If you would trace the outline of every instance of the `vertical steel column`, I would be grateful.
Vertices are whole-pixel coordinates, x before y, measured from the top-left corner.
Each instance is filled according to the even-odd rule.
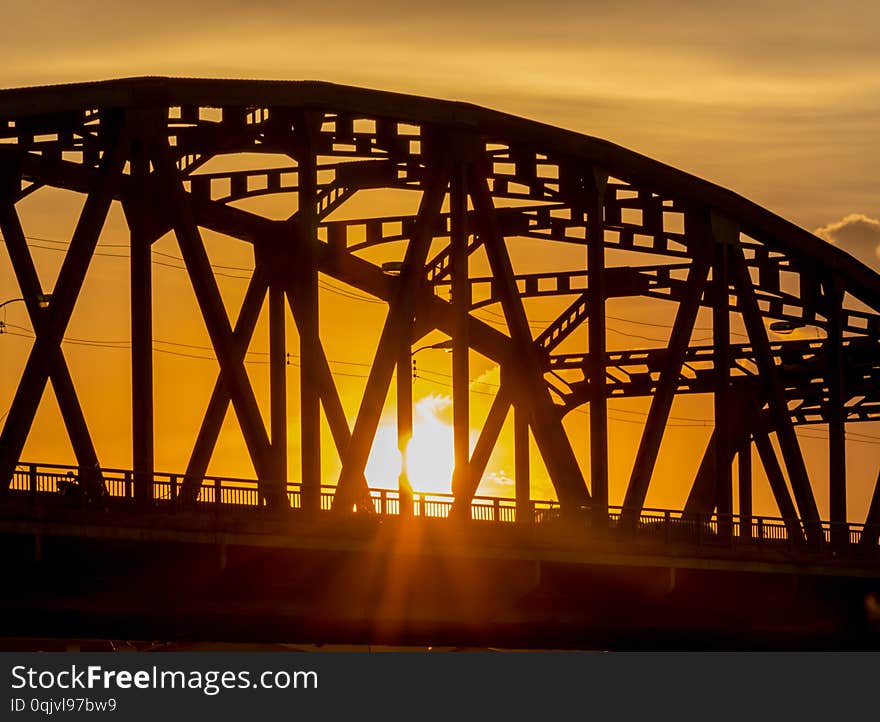
[[[842,307],[844,291],[838,279],[833,278],[827,283],[828,323],[826,349],[829,396],[827,419],[829,426],[829,509],[831,528],[831,541],[833,546],[843,546],[848,543],[847,520],[847,484],[845,427],[846,411],[844,407],[845,395],[845,376],[844,372]]]
[[[148,232],[149,177],[150,167],[149,154],[142,136],[131,145],[130,169],[133,191],[128,219],[130,234],[130,283],[132,403],[132,454],[134,477],[134,496],[139,505],[151,504],[153,497],[154,469],[154,431],[152,349],[151,238]]]
[[[450,259],[453,325],[452,348],[453,424],[454,446],[454,476],[452,486],[454,493],[467,487],[470,473],[469,444],[469,349],[468,322],[470,307],[470,290],[468,261],[467,184],[464,165],[460,162],[453,167],[450,188]],[[478,486],[479,480],[473,479],[474,485]]]
[[[409,516],[413,514],[413,490],[409,479],[407,465],[407,447],[412,437],[413,425],[412,351],[411,338],[411,331],[400,335],[396,375],[397,387],[397,422],[398,444],[401,460],[401,469],[398,481],[399,507],[399,514]]]
[[[587,221],[586,233],[588,282],[587,296],[588,312],[590,440],[591,473],[591,488],[594,522],[605,522],[608,510],[608,434],[605,361],[606,345],[605,303],[606,299],[604,239],[604,194],[608,177],[592,170],[585,184]]]
[[[731,354],[730,349],[729,286],[729,244],[735,241],[738,235],[737,229],[713,214],[712,219],[712,237],[714,245],[713,273],[713,356],[715,377],[714,416],[716,430],[715,465],[718,524],[719,535],[726,537],[732,533],[731,516],[733,510],[731,461],[732,457],[732,398],[730,384]]]
[[[752,538],[752,469],[751,446],[751,433],[744,433],[738,452],[738,478],[739,500],[740,535],[745,538]]]
[[[273,283],[269,290],[269,349],[270,371],[270,414],[272,461],[273,473],[279,488],[286,489],[288,478],[287,453],[287,412],[285,291],[282,283]]]
[[[514,410],[514,465],[516,512],[516,522],[532,522],[530,490],[529,424],[529,417],[528,410],[521,405],[515,405]]]
[[[301,369],[300,389],[301,409],[302,504],[305,509],[317,511],[320,507],[321,464],[320,447],[320,379],[319,374],[320,352],[318,296],[317,176],[314,136],[319,132],[321,119],[320,114],[306,113],[299,121],[296,130],[299,142],[297,159],[299,182],[298,211],[299,215],[298,292]]]

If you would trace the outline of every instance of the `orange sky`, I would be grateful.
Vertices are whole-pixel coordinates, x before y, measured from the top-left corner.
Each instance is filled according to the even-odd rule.
[[[623,6],[589,2],[513,3],[340,3],[311,6],[287,2],[127,3],[87,1],[79,3],[33,2],[7,10],[0,36],[6,60],[0,70],[0,87],[139,75],[319,79],[474,102],[612,140],[733,189],[805,227],[815,229],[875,266],[880,235],[876,141],[880,55],[875,38],[880,12],[871,3],[737,3],[726,9],[697,2],[631,2]],[[67,343],[64,349],[104,464],[129,465],[127,418],[128,357],[125,351]],[[213,362],[160,353],[156,354],[157,468],[181,470],[217,370]],[[322,323],[328,328],[356,317],[347,334],[326,335],[327,356],[335,360],[347,413],[354,415],[365,368],[383,306],[342,300],[336,291],[323,290]],[[94,264],[67,336],[114,341],[127,338],[127,266],[109,246]],[[209,344],[182,271],[159,265],[155,272],[156,339],[205,346]],[[63,193],[41,192],[19,207],[30,235],[50,239],[33,250],[47,287],[62,257],[50,240],[68,237],[79,202]],[[612,495],[622,495],[639,428],[623,420],[637,417],[643,405],[620,404],[612,428]],[[691,426],[669,429],[658,471],[666,478],[682,475],[681,458],[697,460],[691,450],[709,431]],[[7,408],[30,342],[11,336],[0,338],[0,415]],[[860,517],[876,469],[874,445],[850,445],[854,459],[850,517]],[[54,409],[46,408],[25,455],[41,459],[61,446]],[[231,431],[222,436],[214,471],[250,474],[239,437]],[[259,399],[267,396],[265,318],[256,332],[249,368]],[[247,268],[253,261],[247,248],[207,237],[215,262]],[[502,492],[513,465],[509,449],[501,448],[489,468],[501,482],[490,490]],[[102,244],[125,243],[126,234],[117,208],[108,222]],[[245,284],[239,278],[219,279],[233,316]],[[685,419],[706,417],[705,406],[692,398],[676,404],[672,415]],[[449,373],[446,355],[424,351],[417,361],[428,372]],[[649,504],[680,506],[682,483],[672,483],[670,493],[652,492]],[[4,254],[0,263],[3,297],[18,295]],[[472,374],[490,373],[476,391],[493,391],[492,366],[475,358]],[[415,396],[445,395],[449,389],[419,379]],[[478,426],[491,398],[474,394],[474,426]],[[613,333],[608,345],[659,344]],[[7,323],[28,326],[22,307],[8,308]],[[816,495],[824,511],[824,467],[818,463]],[[804,454],[821,462],[821,445],[804,439]],[[586,420],[572,415],[572,434],[586,439]],[[534,304],[532,318],[552,318],[554,307]],[[160,253],[178,253],[170,237],[155,246]],[[289,374],[291,413],[295,413],[296,373]],[[204,351],[165,344],[165,350],[203,356]],[[291,424],[291,459],[295,461],[299,430]],[[336,463],[329,440],[325,447],[328,475]],[[536,497],[551,493],[538,473]],[[537,259],[524,249],[520,270]],[[638,329],[618,323],[619,331],[639,333]],[[288,347],[296,350],[293,324]]]

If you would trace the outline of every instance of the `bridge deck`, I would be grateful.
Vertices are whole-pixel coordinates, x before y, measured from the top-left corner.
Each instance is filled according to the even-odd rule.
[[[24,465],[17,471],[15,488],[0,502],[0,572],[8,582],[0,591],[0,636],[328,643],[511,646],[515,647],[642,648],[874,647],[880,645],[880,554],[875,545],[859,544],[860,527],[851,528],[849,545],[832,547],[827,523],[822,537],[793,536],[793,524],[777,519],[692,519],[676,511],[646,511],[636,524],[622,523],[618,509],[604,525],[594,524],[588,512],[563,517],[551,502],[536,503],[531,514],[518,522],[512,499],[475,499],[471,519],[448,518],[449,498],[422,494],[411,516],[397,514],[395,492],[374,490],[375,513],[300,510],[297,485],[289,487],[290,509],[269,509],[258,504],[254,481],[211,478],[194,506],[176,503],[174,477],[157,478],[158,497],[147,507],[130,497],[130,472],[102,470],[109,494],[102,505],[88,505],[61,485],[77,481],[75,468]]]

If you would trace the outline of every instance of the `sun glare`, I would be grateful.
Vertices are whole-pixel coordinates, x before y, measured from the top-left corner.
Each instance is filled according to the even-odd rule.
[[[453,428],[438,415],[451,403],[447,397],[431,396],[421,399],[415,406],[414,412],[413,435],[407,447],[407,472],[413,489],[418,492],[450,493],[454,464]],[[376,488],[396,488],[401,468],[401,455],[397,447],[396,425],[392,422],[379,427],[365,471],[368,484]]]

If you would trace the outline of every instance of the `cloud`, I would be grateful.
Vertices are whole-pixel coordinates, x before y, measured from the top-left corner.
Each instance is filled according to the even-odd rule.
[[[485,394],[494,394],[500,385],[500,365],[495,364],[478,376],[470,381],[469,389],[472,391]]]
[[[851,213],[839,220],[818,228],[814,232],[817,236],[836,245],[865,263],[875,268],[880,268],[880,220],[860,213]]]
[[[481,483],[493,486],[494,487],[510,487],[515,485],[515,480],[507,474],[503,468],[498,470],[489,472],[483,475]]]
[[[443,394],[430,394],[417,401],[415,405],[414,412],[416,419],[422,422],[434,422],[443,419],[451,414],[452,402],[451,396]]]

